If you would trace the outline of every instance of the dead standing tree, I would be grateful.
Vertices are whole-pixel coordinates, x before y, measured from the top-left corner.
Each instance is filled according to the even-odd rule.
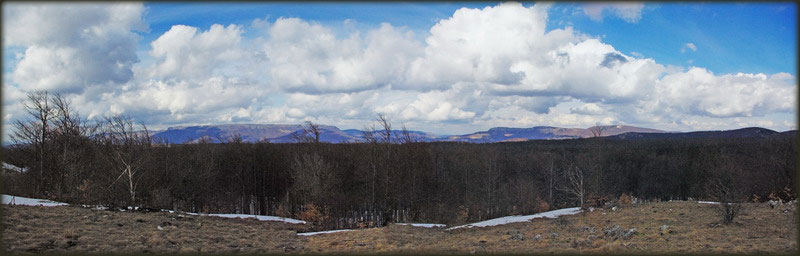
[[[108,187],[113,187],[122,177],[126,177],[127,181],[127,188],[132,205],[136,203],[136,192],[140,181],[143,176],[145,162],[147,161],[147,152],[151,145],[151,139],[148,131],[146,127],[142,122],[141,126],[142,130],[137,131],[130,117],[118,115],[106,118],[103,134],[102,141],[106,148],[105,152],[106,158],[110,160],[111,164],[116,171],[120,171],[119,175]]]

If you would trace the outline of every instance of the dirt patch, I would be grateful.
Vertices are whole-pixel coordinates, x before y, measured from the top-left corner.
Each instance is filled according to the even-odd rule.
[[[3,206],[3,249],[14,252],[196,252],[222,253],[245,252],[282,253],[369,253],[382,252],[405,253],[638,253],[648,252],[669,253],[784,253],[797,252],[796,214],[794,206],[773,208],[763,204],[746,204],[740,216],[731,225],[721,225],[714,205],[691,202],[664,202],[625,206],[615,211],[598,209],[592,212],[553,219],[536,219],[530,222],[482,228],[465,228],[452,230],[395,225],[385,227],[310,236],[296,236],[297,231],[302,232],[309,228],[305,225],[203,216],[188,216],[165,212],[137,213],[94,210],[77,207],[47,207]]]

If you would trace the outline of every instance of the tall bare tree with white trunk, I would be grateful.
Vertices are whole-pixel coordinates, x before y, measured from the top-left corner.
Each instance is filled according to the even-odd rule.
[[[142,122],[139,129],[134,124],[131,118],[127,116],[118,115],[106,118],[103,129],[102,137],[100,139],[106,147],[105,153],[106,157],[111,163],[115,171],[120,173],[117,177],[110,185],[112,187],[124,177],[131,203],[135,205],[137,198],[137,188],[143,176],[144,168],[148,155],[148,150],[151,146],[151,138],[146,126]]]

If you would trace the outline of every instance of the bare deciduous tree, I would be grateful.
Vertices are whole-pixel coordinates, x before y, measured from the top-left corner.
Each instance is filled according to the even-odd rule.
[[[48,171],[47,160],[47,154],[49,153],[48,142],[51,138],[51,134],[52,126],[51,121],[56,118],[57,111],[50,103],[49,95],[47,91],[35,91],[27,94],[27,101],[23,101],[23,107],[32,119],[24,121],[18,119],[14,125],[15,129],[11,136],[12,141],[16,144],[24,144],[31,145],[34,152],[37,165],[34,169],[37,176],[35,180],[35,193],[39,194],[43,194],[43,188],[45,180],[45,175]]]
[[[303,143],[320,143],[321,130],[318,123],[316,124],[310,121],[305,121],[302,128],[299,132],[294,132],[291,136],[295,141]]]
[[[325,192],[325,182],[329,175],[329,171],[330,167],[321,156],[315,153],[310,154],[303,154],[302,156],[296,157],[292,163],[291,167],[293,171],[292,176],[294,182],[291,188],[292,194],[303,201],[319,204]]]
[[[733,164],[733,162],[724,158],[716,161],[716,169],[718,170],[711,179],[707,181],[705,189],[707,194],[714,200],[719,202],[718,210],[724,224],[732,223],[735,217],[740,213],[741,207],[740,203],[746,200],[746,196],[741,192],[737,183],[736,177],[741,177],[743,173],[740,167]]]
[[[400,142],[403,143],[412,143],[417,141],[412,137],[411,133],[407,130],[407,129],[405,125],[406,124],[403,124],[401,130],[402,128]]]
[[[591,132],[593,137],[601,137],[603,133],[607,128],[607,126],[603,126],[599,124],[595,125],[597,126],[591,127],[589,128],[590,132]]]
[[[130,197],[131,203],[135,204],[137,188],[139,182],[143,176],[142,174],[147,157],[148,150],[151,145],[151,140],[149,132],[144,124],[140,122],[141,130],[136,130],[131,118],[127,116],[118,115],[106,118],[101,139],[107,148],[105,154],[115,168],[120,173],[110,186],[112,186],[123,177],[127,177],[127,187]]]
[[[392,135],[391,124],[386,117],[382,114],[378,114],[376,119],[381,127],[382,127],[381,134],[381,139],[383,143],[391,143],[392,141]]]
[[[580,207],[583,208],[584,206],[586,192],[584,179],[585,177],[584,169],[583,169],[576,165],[571,164],[564,170],[564,174],[566,177],[568,182],[561,190],[579,199],[580,203]]]

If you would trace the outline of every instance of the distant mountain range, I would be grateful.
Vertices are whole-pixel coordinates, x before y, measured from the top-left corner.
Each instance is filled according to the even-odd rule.
[[[545,126],[539,126],[528,128],[519,128],[497,127],[484,131],[461,135],[439,135],[418,131],[408,131],[409,136],[415,141],[424,142],[444,141],[482,143],[540,140],[586,138],[594,136],[593,132],[602,131],[599,136],[621,139],[672,138],[721,138],[764,137],[779,134],[790,136],[796,136],[796,130],[781,133],[767,129],[758,127],[721,131],[675,132],[667,132],[659,130],[639,127],[620,125],[598,126],[587,128],[565,128]],[[176,144],[193,143],[203,140],[211,142],[225,142],[238,135],[245,142],[268,141],[274,143],[291,143],[296,142],[294,135],[302,134],[302,125],[280,124],[226,124],[224,125],[187,126],[172,127],[162,131],[155,131],[152,137],[158,141]],[[354,129],[341,130],[335,126],[325,125],[320,125],[320,141],[331,143],[347,143],[364,141],[365,131]],[[402,136],[402,131],[392,130],[393,135],[396,139]]]
[[[611,137],[622,139],[646,139],[669,138],[738,138],[761,137],[766,137],[778,135],[796,136],[796,130],[783,132],[779,132],[764,128],[756,127],[747,127],[749,128],[744,128],[732,130],[706,131],[687,132],[679,133],[650,133],[632,132],[616,135]]]

